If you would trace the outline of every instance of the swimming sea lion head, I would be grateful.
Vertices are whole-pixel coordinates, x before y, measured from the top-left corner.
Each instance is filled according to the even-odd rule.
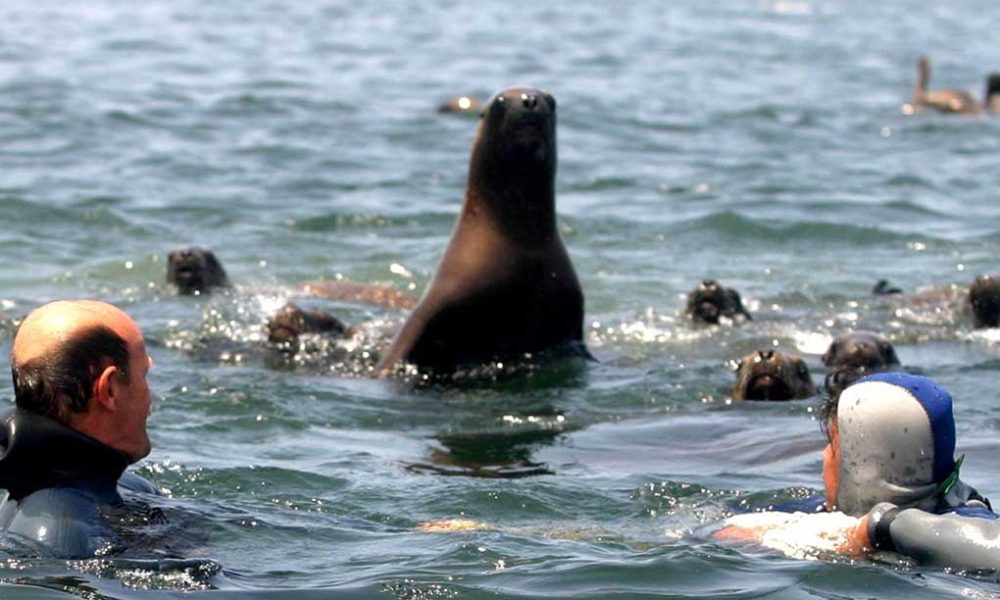
[[[176,286],[180,294],[188,295],[205,293],[216,287],[230,287],[227,275],[220,262],[211,250],[204,248],[192,247],[170,251],[168,258],[167,282]]]
[[[755,351],[741,360],[737,369],[737,380],[731,392],[733,400],[763,400],[782,401],[809,397],[815,393],[808,367],[800,357],[771,349]]]
[[[327,333],[339,336],[344,334],[347,329],[344,323],[326,311],[320,310],[305,310],[293,303],[287,303],[278,313],[270,318],[267,323],[268,337],[269,341],[276,344],[291,344],[301,335],[307,333]]]
[[[855,331],[836,336],[821,359],[825,365],[831,367],[851,367],[871,372],[883,370],[892,365],[899,364],[899,360],[891,343],[880,335],[869,331]]]
[[[753,319],[743,304],[739,293],[734,289],[723,286],[710,278],[701,282],[687,297],[686,313],[695,321],[711,324],[718,324],[721,317],[732,319],[743,317],[747,319]]]
[[[858,379],[869,374],[890,370],[900,362],[891,343],[880,335],[869,331],[857,331],[838,335],[832,342],[822,357],[823,364],[833,369],[825,379],[825,389],[830,396],[837,396],[848,386]]]
[[[974,281],[969,290],[968,298],[973,314],[974,326],[978,328],[1000,327],[1000,278],[989,275],[980,275]]]

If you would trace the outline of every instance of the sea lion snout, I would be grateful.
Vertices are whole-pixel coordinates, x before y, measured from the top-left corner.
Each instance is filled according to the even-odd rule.
[[[731,397],[735,400],[759,400],[782,401],[808,397],[815,393],[808,367],[800,357],[767,348],[752,352],[741,360],[736,371],[737,380],[731,392]]]
[[[532,88],[510,88],[495,95],[490,105],[493,109],[501,108],[508,112],[524,115],[536,113],[542,115],[550,115],[554,113],[556,105],[554,98],[546,92]]]

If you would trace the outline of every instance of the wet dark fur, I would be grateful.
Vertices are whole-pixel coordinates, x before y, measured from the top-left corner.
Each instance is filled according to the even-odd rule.
[[[812,381],[808,367],[800,357],[768,349],[754,352],[742,358],[736,372],[736,382],[731,391],[731,399],[736,400],[760,400],[783,401],[810,397],[816,393],[816,389]]]
[[[520,361],[546,351],[570,349],[583,353],[583,321],[584,299],[575,271],[556,228],[554,185],[556,162],[556,102],[550,95],[534,89],[512,88],[495,95],[484,111],[472,152],[465,200],[453,234],[432,282],[384,356],[378,370],[384,375],[404,360],[422,369],[444,374],[463,368],[499,361]]]
[[[836,336],[822,358],[824,365],[835,368],[848,367],[863,369],[872,372],[882,370],[899,364],[899,360],[891,343],[880,335],[869,331],[855,331]]]
[[[969,290],[968,297],[973,316],[973,323],[976,328],[988,328],[1000,326],[1000,278],[989,275],[980,275],[974,281]]]
[[[277,314],[269,318],[266,326],[268,331],[268,340],[273,343],[289,345],[294,343],[300,335],[307,333],[327,333],[339,337],[345,335],[348,329],[344,323],[329,313],[320,309],[306,310],[293,303],[287,303]]]
[[[687,295],[686,314],[695,321],[716,325],[721,317],[736,320],[742,317],[748,320],[753,319],[745,307],[738,292],[734,289],[722,286],[715,281],[709,279],[699,283],[701,284]]]
[[[871,373],[889,370],[900,364],[899,360],[891,343],[880,335],[869,331],[856,331],[839,335],[833,340],[822,358],[824,365],[831,368],[831,372],[827,375],[825,385],[828,393],[838,395],[845,388],[859,378]]]
[[[170,251],[168,258],[167,282],[177,287],[179,294],[188,295],[207,293],[216,288],[231,287],[226,273],[220,262],[211,250],[204,248],[192,247]]]

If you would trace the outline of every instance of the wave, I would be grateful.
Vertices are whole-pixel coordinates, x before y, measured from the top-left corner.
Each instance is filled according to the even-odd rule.
[[[676,236],[693,237],[704,237],[717,234],[731,240],[765,240],[769,243],[777,243],[806,240],[817,242],[830,242],[875,245],[883,245],[887,242],[905,242],[913,236],[878,227],[841,223],[809,221],[791,221],[779,223],[769,223],[762,219],[755,219],[731,210],[725,210],[694,219],[675,223],[669,227],[669,233]]]

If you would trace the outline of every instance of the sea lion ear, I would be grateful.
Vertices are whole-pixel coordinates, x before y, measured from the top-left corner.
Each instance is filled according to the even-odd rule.
[[[547,93],[543,93],[544,96],[548,104],[551,111],[555,111],[557,106],[556,100],[552,95]]]

